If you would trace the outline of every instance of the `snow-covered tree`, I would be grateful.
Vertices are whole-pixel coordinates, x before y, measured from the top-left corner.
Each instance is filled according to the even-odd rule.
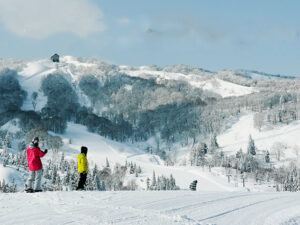
[[[110,166],[107,156],[106,158],[106,167],[109,168]]]
[[[155,189],[157,184],[156,179],[155,173],[153,170],[153,175],[151,187]]]
[[[269,151],[267,151],[265,157],[265,161],[266,163],[270,163],[270,156]]]
[[[254,114],[253,121],[254,123],[254,127],[258,129],[260,131],[262,126],[264,125],[264,116],[265,114],[261,112]]]
[[[271,150],[273,154],[275,154],[277,160],[280,161],[282,156],[283,158],[285,154],[285,148],[286,150],[287,146],[285,143],[281,142],[276,142],[271,146]]]
[[[249,138],[247,152],[249,155],[256,155],[256,149],[254,141],[251,136],[250,134]]]
[[[218,142],[217,141],[216,134],[213,134],[211,137],[210,143],[210,147],[211,151],[215,151],[218,147],[219,148]]]
[[[38,94],[37,92],[33,92],[31,96],[31,101],[33,108],[34,112],[36,109],[37,102]]]

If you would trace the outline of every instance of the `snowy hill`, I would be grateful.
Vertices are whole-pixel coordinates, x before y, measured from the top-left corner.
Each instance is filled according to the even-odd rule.
[[[129,176],[125,177],[125,184],[131,180],[135,180],[138,185],[138,190],[146,190],[146,182],[147,178],[151,178],[154,171],[157,176],[164,176],[168,177],[172,174],[175,179],[178,186],[182,189],[189,189],[189,184],[194,180],[199,180],[197,191],[230,191],[245,191],[249,189],[241,188],[241,183],[237,188],[234,183],[228,183],[224,171],[217,169],[212,173],[205,169],[200,169],[196,167],[182,166],[166,166],[163,160],[161,160],[159,156],[145,153],[145,152],[134,145],[130,144],[116,142],[87,131],[85,126],[69,123],[66,131],[64,135],[56,134],[62,138],[64,145],[61,150],[64,154],[65,158],[72,161],[77,160],[76,157],[80,152],[81,146],[87,146],[89,150],[87,157],[90,169],[92,169],[97,163],[97,166],[104,167],[107,159],[113,168],[116,163],[121,164],[125,164],[126,161],[135,163],[142,167],[142,174],[137,178],[134,176]],[[0,164],[0,181],[4,180],[8,182],[17,184],[17,190],[21,192],[28,175],[24,170],[17,171],[15,167],[9,166],[4,167]],[[2,127],[3,130],[8,130],[11,132],[18,132],[18,130],[13,123],[9,122]],[[41,160],[45,164],[48,160],[53,158],[53,153],[51,151]],[[253,184],[249,183],[248,188],[252,187]]]
[[[137,69],[126,66],[120,66],[120,72],[135,77],[140,77],[146,79],[155,78],[159,84],[163,80],[173,80],[186,82],[193,87],[203,89],[203,90],[218,94],[224,98],[226,97],[247,95],[258,91],[254,88],[240,85],[219,79],[216,73],[214,73],[207,71],[202,71],[196,74],[191,73],[187,73],[163,71],[157,71],[153,70],[149,67],[144,66]],[[63,56],[61,59],[59,64],[55,64],[47,59],[38,60],[25,63],[19,73],[20,77],[20,82],[26,91],[28,89],[28,97],[22,109],[32,109],[30,98],[33,92],[39,92],[39,88],[41,83],[41,79],[48,74],[59,71],[70,75],[70,83],[78,82],[81,76],[81,72],[87,68],[91,70],[99,70],[98,66],[96,63],[81,61],[78,58],[70,56]],[[36,109],[39,109],[43,107],[42,103],[46,101],[42,94],[39,98],[39,104]],[[82,100],[84,104],[89,105],[86,98]],[[228,73],[232,73],[229,70]]]
[[[259,155],[263,155],[265,150],[270,150],[275,142],[274,137],[285,146],[285,160],[295,159],[295,146],[300,145],[297,141],[298,131],[298,121],[285,126],[281,125],[265,127],[260,131],[254,128],[252,113],[241,117],[240,107],[248,107],[248,101],[256,107],[256,102],[273,101],[278,104],[280,96],[273,97],[271,92],[269,100],[264,94],[269,92],[260,93],[260,87],[255,81],[266,89],[274,83],[259,83],[267,77],[272,78],[276,85],[281,85],[276,81],[277,77],[253,71],[223,71],[216,73],[197,68],[178,65],[179,66],[160,68],[151,66],[135,67],[110,65],[96,60],[79,58],[68,56],[62,56],[59,63],[54,63],[48,59],[29,61],[10,61],[7,66],[16,70],[21,88],[28,93],[21,109],[25,113],[30,112],[32,117],[45,117],[49,120],[54,117],[53,113],[65,113],[59,111],[64,102],[55,102],[59,96],[53,95],[51,101],[57,108],[52,112],[53,108],[47,106],[49,100],[41,86],[44,79],[49,74],[58,74],[58,79],[64,80],[64,87],[68,88],[70,96],[74,94],[74,105],[80,109],[78,113],[83,113],[80,118],[83,122],[74,123],[73,115],[67,115],[61,123],[66,122],[66,127],[62,126],[62,134],[50,132],[53,136],[60,136],[65,144],[61,150],[66,153],[66,158],[75,159],[80,147],[84,145],[90,149],[88,156],[91,165],[97,164],[104,166],[107,157],[112,164],[128,161],[134,162],[141,166],[143,170],[142,176],[136,179],[141,189],[145,189],[147,178],[151,177],[154,170],[157,175],[174,176],[179,186],[183,189],[187,189],[191,181],[196,179],[200,181],[199,190],[206,191],[222,191],[245,190],[236,186],[240,181],[235,184],[227,182],[224,170],[215,168],[212,173],[194,166],[189,166],[190,152],[195,147],[191,140],[208,143],[208,137],[211,133],[202,134],[196,132],[217,132],[229,118],[235,118],[229,129],[218,135],[217,140],[222,150],[229,154],[233,154],[241,148],[246,151],[250,133],[260,151]],[[19,118],[14,121],[9,117],[2,126],[2,130],[7,130],[14,134],[22,131],[17,125],[22,122]],[[127,136],[122,133],[113,134],[109,136],[109,132],[118,130],[120,126],[128,128],[125,132],[132,132]],[[47,86],[50,94],[58,90],[53,89],[59,80],[55,80]],[[282,101],[288,102],[292,97],[286,92]],[[122,137],[122,142],[110,140],[116,138],[116,134]],[[200,126],[192,129],[185,124]],[[94,124],[95,120],[99,120],[100,126]],[[253,184],[249,184],[251,189],[255,191]],[[140,130],[133,131],[139,125]],[[133,178],[129,176],[125,182]],[[15,143],[13,149],[18,148]],[[176,81],[175,84],[167,81]],[[34,92],[37,98],[33,99]],[[113,127],[110,131],[107,126]],[[214,93],[212,96],[206,93]],[[146,135],[140,132],[148,132]],[[176,166],[165,166],[169,164]],[[68,112],[73,110],[69,108]],[[88,121],[84,120],[89,117]]]
[[[141,189],[146,189],[146,178],[151,178],[154,170],[157,176],[169,176],[172,174],[176,180],[180,188],[187,189],[191,181],[195,180],[199,180],[199,186],[198,190],[207,191],[232,191],[238,189],[231,184],[227,184],[225,175],[218,177],[206,171],[201,171],[197,168],[192,167],[180,166],[171,167],[165,166],[165,162],[157,155],[145,153],[145,148],[150,145],[144,142],[137,146],[132,144],[116,142],[87,131],[85,126],[72,123],[68,123],[66,131],[62,134],[50,133],[53,135],[57,135],[61,137],[64,143],[62,151],[67,159],[76,159],[76,155],[82,145],[88,146],[89,150],[88,158],[91,166],[95,164],[103,166],[107,158],[113,166],[116,163],[125,163],[125,161],[131,161],[136,163],[142,167],[143,173],[141,178],[136,179]],[[41,88],[43,79],[49,74],[54,73],[59,73],[63,74],[63,78],[67,80],[73,88],[79,100],[79,105],[90,107],[91,103],[90,99],[86,96],[78,86],[83,75],[92,73],[101,77],[111,68],[106,65],[103,66],[100,62],[68,56],[60,57],[60,63],[54,63],[48,59],[44,59],[25,62],[18,62],[6,65],[14,69],[17,68],[19,82],[23,90],[27,91],[27,96],[21,109],[25,111],[33,110],[39,113],[46,105],[48,100]],[[158,71],[153,71],[146,67],[142,67],[138,70],[129,67],[119,66],[120,73],[124,73],[130,76],[148,79],[155,78],[159,84],[163,79],[168,80],[174,80],[186,82],[193,87],[200,88],[206,91],[213,92],[223,97],[248,95],[256,91],[251,87],[247,87],[228,82],[215,77],[215,74],[204,70],[196,70],[196,74],[186,74],[178,72]],[[21,130],[17,128],[18,119],[16,123],[8,122],[1,128],[15,134]],[[24,173],[21,178],[17,178],[17,182],[19,189],[23,189],[21,183],[24,182]],[[11,168],[2,168],[2,174],[11,174]],[[33,104],[33,94],[36,93],[35,104]],[[125,88],[130,92],[131,88],[128,84]],[[125,182],[130,181],[131,177],[127,177]],[[17,148],[16,143],[12,148]],[[118,67],[114,68],[118,72]],[[3,177],[7,179],[7,175]]]
[[[218,94],[224,98],[226,97],[248,95],[257,91],[253,88],[240,85],[232,83],[219,79],[218,79],[216,75],[212,73],[204,72],[201,74],[185,74],[177,72],[155,71],[151,70],[148,68],[142,67],[138,70],[126,70],[126,67],[121,67],[123,68],[122,72],[131,76],[137,77],[141,77],[146,79],[155,78],[158,82],[163,79],[168,80],[172,80],[183,81],[188,83],[192,86],[198,88]]]
[[[254,71],[221,71],[217,73],[197,68],[181,65],[160,68],[156,66],[133,67],[112,65],[97,60],[63,56],[58,64],[46,59],[30,61],[0,60],[0,67],[13,69],[0,71],[0,182],[0,192],[14,192],[15,184],[19,193],[1,195],[2,208],[0,221],[5,224],[193,224],[300,224],[299,206],[300,194],[280,193],[274,191],[299,191],[299,171],[297,167],[300,150],[299,93],[300,79],[266,74]],[[47,193],[21,194],[27,176],[25,147],[35,135],[41,136],[41,149],[49,148],[49,152],[42,160],[44,167],[43,188]],[[80,152],[81,145],[89,148],[87,156],[89,167],[86,192],[74,192],[78,179],[76,155]],[[247,154],[250,134],[256,147],[256,155]],[[189,191],[189,184],[194,180],[198,181],[197,192]],[[270,151],[270,162],[266,161],[267,151]],[[241,147],[244,153],[236,154]],[[136,190],[124,192],[115,190]],[[4,186],[7,182],[13,185]]]
[[[200,191],[227,191],[246,190],[242,188],[237,188],[232,184],[228,184],[225,176],[215,176],[207,171],[201,170],[199,168],[178,166],[165,166],[164,162],[156,155],[148,154],[131,144],[124,144],[109,140],[98,135],[88,132],[84,126],[69,123],[66,133],[62,136],[64,143],[64,147],[63,151],[66,153],[66,157],[73,160],[79,152],[81,146],[83,145],[89,147],[88,159],[91,167],[96,163],[100,165],[104,166],[107,158],[112,165],[116,163],[125,163],[125,161],[134,162],[141,166],[143,172],[141,177],[136,179],[140,185],[145,191],[146,187],[146,181],[147,177],[152,177],[153,171],[158,175],[170,176],[172,174],[176,180],[177,185],[183,189],[188,189],[190,183],[194,180],[199,180],[198,189]],[[68,144],[70,139],[71,139],[72,144]]]
[[[263,126],[261,130],[255,128],[254,123],[254,114],[248,114],[241,117],[236,121],[234,121],[228,129],[223,133],[218,136],[218,141],[222,150],[229,153],[233,153],[237,152],[240,148],[246,153],[249,139],[249,135],[251,135],[260,154],[264,154],[264,152],[268,150],[273,156],[273,160],[277,161],[274,156],[275,152],[276,144],[281,146],[282,150],[281,159],[284,163],[285,160],[289,161],[293,161],[298,159],[298,155],[297,151],[300,145],[300,120],[296,121],[287,125],[272,125],[268,124]]]
[[[61,58],[61,62],[57,65],[48,59],[37,60],[26,63],[25,65],[19,73],[20,77],[19,76],[20,83],[24,89],[28,92],[27,98],[25,102],[22,107],[23,110],[33,110],[32,102],[31,97],[33,92],[39,93],[38,94],[36,110],[38,111],[42,109],[45,105],[47,101],[47,97],[44,95],[40,89],[42,80],[46,75],[59,71],[68,74],[70,78],[70,83],[77,82],[81,75],[72,73],[70,68],[74,67],[76,68],[81,68],[96,67],[96,65],[91,63],[82,63],[76,60],[76,58],[70,56],[66,56]],[[90,104],[87,98],[84,95],[81,100],[82,104],[89,106]],[[81,91],[78,96],[82,96]]]

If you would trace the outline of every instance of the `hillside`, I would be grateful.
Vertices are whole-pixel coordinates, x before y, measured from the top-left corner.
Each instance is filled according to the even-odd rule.
[[[221,147],[223,151],[231,153],[237,152],[241,147],[244,152],[247,152],[247,148],[250,134],[255,141],[256,147],[260,150],[259,153],[262,154],[268,150],[271,152],[275,149],[276,144],[282,146],[282,152],[281,161],[289,161],[293,160],[298,159],[298,155],[297,150],[300,145],[300,139],[299,141],[300,131],[300,125],[298,120],[294,122],[286,125],[276,125],[268,124],[264,126],[260,129],[255,128],[254,123],[254,114],[249,114],[240,117],[232,126],[223,133],[218,136],[218,140]],[[278,161],[274,157],[274,161]]]
[[[137,70],[127,70],[125,66],[121,71],[128,75],[136,77],[140,77],[148,79],[153,78],[159,82],[162,80],[173,80],[186,82],[192,86],[198,88],[217,94],[224,98],[224,97],[239,96],[250,94],[256,91],[253,87],[247,87],[222,80],[217,78],[216,74],[205,72],[198,74],[185,74],[178,72],[156,71],[149,68],[142,67]]]
[[[54,188],[72,190],[75,184],[63,184],[65,177],[69,176],[62,164],[71,169],[76,182],[76,155],[82,145],[89,147],[88,159],[91,168],[99,167],[99,175],[107,170],[107,159],[111,165],[109,179],[121,173],[121,184],[118,190],[129,188],[140,190],[147,190],[154,175],[165,181],[175,178],[176,184],[182,189],[188,189],[191,181],[199,180],[198,191],[255,191],[281,189],[286,188],[284,183],[278,184],[276,170],[272,171],[271,178],[257,185],[257,174],[253,171],[260,170],[264,174],[266,168],[288,166],[290,162],[297,162],[298,156],[298,94],[299,80],[292,77],[272,75],[253,71],[221,71],[217,73],[198,68],[181,65],[160,68],[155,66],[136,67],[112,65],[97,60],[63,56],[58,64],[45,59],[31,61],[9,60],[1,60],[0,87],[2,91],[0,111],[1,115],[0,126],[2,156],[0,160],[5,167],[0,168],[2,174],[0,178],[16,184],[20,191],[27,175],[26,166],[13,159],[23,152],[32,137],[38,135],[42,137],[43,147],[50,149],[50,155],[43,160],[49,171],[44,177],[54,176],[56,170],[55,165],[60,168],[59,176]],[[257,153],[255,157],[247,155],[249,135],[254,139]],[[242,188],[243,173],[247,173],[248,178],[246,188]],[[240,158],[233,158],[241,147],[244,153]],[[111,190],[115,189],[110,180],[104,180]],[[270,152],[270,162],[265,162],[266,151]],[[278,160],[278,150],[280,146],[285,148]],[[48,180],[45,185],[50,189],[53,184]],[[4,148],[8,149],[9,154],[5,153]],[[232,179],[227,183],[230,175]]]

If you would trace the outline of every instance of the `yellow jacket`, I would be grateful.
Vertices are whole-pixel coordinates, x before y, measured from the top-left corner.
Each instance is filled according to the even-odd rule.
[[[81,173],[86,172],[87,174],[88,170],[88,167],[86,155],[84,153],[80,153],[82,154],[77,155],[78,161],[78,172]]]

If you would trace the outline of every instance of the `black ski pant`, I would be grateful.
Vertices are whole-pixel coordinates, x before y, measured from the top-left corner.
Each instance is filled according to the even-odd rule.
[[[87,175],[87,173],[80,173],[80,178],[77,189],[78,189],[82,188],[83,190],[86,181]]]

